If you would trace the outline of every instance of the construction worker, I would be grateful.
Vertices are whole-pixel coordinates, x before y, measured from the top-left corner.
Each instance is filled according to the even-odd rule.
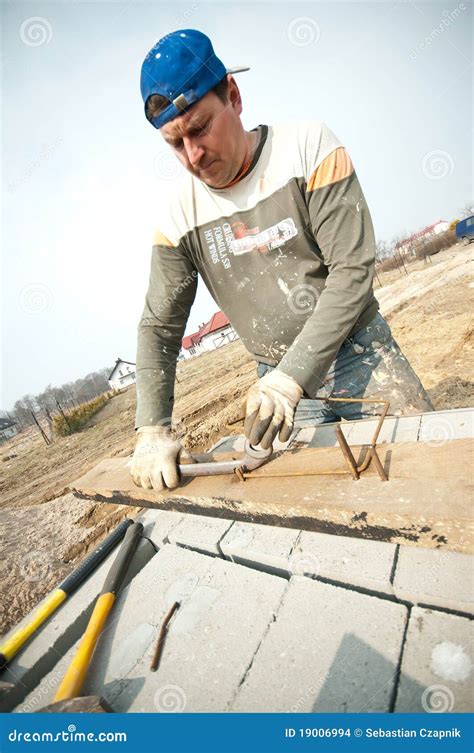
[[[260,378],[248,393],[244,431],[252,444],[268,448],[276,438],[287,441],[294,426],[355,419],[374,415],[374,406],[358,403],[331,403],[314,400],[315,395],[339,397],[382,397],[390,400],[392,414],[432,411],[431,400],[392,336],[372,291],[375,245],[372,220],[348,152],[324,122],[308,120],[244,130],[241,120],[242,100],[233,74],[249,68],[227,70],[214,52],[210,39],[197,30],[187,29],[167,34],[151,49],[142,66],[141,89],[147,120],[158,130],[189,174],[174,192],[161,216],[153,245],[149,289],[139,327],[137,361],[137,442],[130,470],[135,483],[146,488],[173,488],[179,484],[178,466],[182,445],[171,429],[176,362],[200,274],[216,303],[227,315],[246,349],[258,363],[257,373]]]

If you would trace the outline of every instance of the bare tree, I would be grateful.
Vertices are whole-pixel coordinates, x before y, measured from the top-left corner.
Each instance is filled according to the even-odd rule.
[[[464,219],[474,214],[474,202],[473,200],[469,200],[469,201],[465,203],[464,207],[459,210],[459,212],[461,219]]]

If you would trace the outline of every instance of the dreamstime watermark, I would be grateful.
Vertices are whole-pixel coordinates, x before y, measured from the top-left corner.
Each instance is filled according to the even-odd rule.
[[[47,44],[51,41],[53,34],[52,27],[50,23],[46,18],[38,16],[34,16],[26,19],[21,24],[19,33],[21,41],[28,47],[38,47]]]
[[[307,690],[304,695],[300,696],[291,708],[291,712],[301,712],[304,707],[307,706],[309,701],[312,706],[315,698],[316,698],[325,682],[331,678],[331,672],[328,671],[316,682],[311,685]]]
[[[298,284],[291,289],[288,298],[288,304],[293,313],[298,314],[310,314],[314,309],[319,297],[319,292],[312,285],[306,284]]]
[[[418,56],[419,54],[429,48],[431,45],[467,8],[462,1],[454,10],[450,11],[445,10],[443,13],[444,17],[437,27],[431,31],[429,35],[419,42],[410,50],[410,56],[414,61]]]
[[[38,710],[39,705],[47,705],[51,696],[51,691],[56,690],[62,680],[63,675],[59,672],[58,672],[48,678],[44,678],[36,688],[33,694],[29,696],[29,701],[21,705],[21,712],[26,713],[32,713]]]
[[[433,150],[426,154],[425,154],[422,160],[422,172],[429,180],[439,180],[451,176],[454,170],[454,162],[452,157],[448,152],[441,150]]]
[[[441,446],[454,439],[454,428],[451,420],[442,416],[432,416],[427,415],[423,417],[420,434],[419,441],[423,442],[430,445]]]
[[[166,311],[181,293],[199,276],[197,270],[194,270],[182,280],[177,280],[173,289],[172,292],[165,297],[158,307],[155,313],[159,315]]]
[[[22,557],[20,563],[20,574],[23,579],[28,582],[37,582],[45,579],[50,573],[52,566],[52,559],[50,555],[43,551],[32,551]]]
[[[28,164],[19,178],[10,182],[9,183],[7,188],[9,193],[12,194],[21,186],[27,182],[46,160],[50,158],[62,143],[63,139],[62,138],[58,138],[50,144],[46,144],[42,146],[39,156],[34,160]]]
[[[319,25],[315,19],[307,16],[297,17],[290,22],[287,28],[287,36],[290,43],[298,47],[304,47],[318,42],[321,34]]]
[[[43,284],[39,283],[31,283],[21,290],[19,299],[21,308],[27,315],[35,315],[43,313],[52,307],[53,301],[53,297],[49,288]]]
[[[290,572],[294,575],[309,576],[313,578],[316,578],[320,571],[321,567],[319,559],[311,553],[307,553],[302,551],[291,554],[288,562]]]
[[[180,164],[178,160],[170,150],[166,150],[157,154],[154,160],[154,170],[155,174],[159,179],[168,180],[176,179],[180,173]]]
[[[449,687],[442,685],[432,685],[424,689],[422,696],[421,701],[424,710],[429,713],[446,713],[452,711],[454,704],[454,695]]]
[[[154,694],[154,705],[157,711],[161,713],[182,713],[185,709],[187,701],[186,695],[183,689],[180,686],[169,684],[160,687]]]

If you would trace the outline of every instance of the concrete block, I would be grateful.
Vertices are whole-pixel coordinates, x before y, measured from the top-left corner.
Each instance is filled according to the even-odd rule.
[[[335,431],[335,423],[329,424],[321,424],[316,426],[303,428],[299,431],[296,441],[297,446],[312,447],[327,447],[338,446]],[[350,434],[353,428],[352,424],[348,422],[341,422],[341,428],[347,440],[350,441]]]
[[[290,572],[290,555],[299,535],[297,530],[278,527],[240,522],[234,522],[220,543],[220,548],[225,557],[233,561],[250,567],[279,575],[288,576]]]
[[[97,597],[102,589],[106,577],[118,552],[117,547],[76,591],[63,603],[50,619],[30,640],[26,646],[16,655],[3,671],[2,680],[13,683],[14,689],[6,695],[0,697],[0,711],[11,711],[14,706],[21,702],[29,692],[38,685],[43,677],[48,674],[57,663],[59,658],[64,655],[83,633],[87,624]],[[142,539],[129,566],[124,582],[125,587],[155,554],[155,550],[149,541]],[[16,629],[25,625],[45,600],[33,610],[14,628],[6,635],[5,639],[11,636]]]
[[[222,559],[211,557],[171,545],[165,545],[118,599],[110,620],[98,644],[82,693],[103,695],[116,712],[220,712],[226,710],[249,666],[267,628],[277,610],[287,584],[286,580],[245,568]],[[16,711],[29,711],[35,697],[42,693],[42,707],[54,697],[54,682],[64,671],[74,654],[72,649]],[[150,672],[149,668],[161,624],[170,607],[177,600],[182,604],[169,626],[157,672]]]
[[[232,525],[232,520],[215,517],[202,516],[186,514],[183,519],[169,534],[169,542],[194,549],[202,553],[221,556],[221,551],[219,547],[219,543]]]
[[[232,435],[221,439],[210,448],[208,452],[233,452],[242,453],[244,450],[245,440],[246,438],[244,434],[239,435]],[[299,429],[295,429],[287,442],[283,443],[277,438],[274,440],[273,447],[274,451],[285,449],[289,446],[298,433]]]
[[[416,442],[418,439],[422,415],[416,415],[414,416],[388,417],[384,420],[377,442],[378,444],[400,442]],[[378,423],[377,419],[365,419],[358,422],[354,422],[349,442],[353,445],[365,444],[370,443]]]
[[[235,712],[388,712],[390,707],[408,612],[405,606],[299,576],[291,579],[276,618],[271,624],[230,710]]]
[[[467,618],[415,607],[411,613],[404,649],[395,712],[447,712],[462,713],[474,711],[473,666],[474,623]]]
[[[393,583],[394,591],[398,598],[417,604],[444,608],[467,613],[474,613],[474,556],[442,550],[400,546],[400,550]]]
[[[419,440],[423,442],[431,442],[434,444],[464,438],[472,438],[474,434],[474,409],[456,409],[447,411],[439,411],[423,414],[421,422]]]
[[[335,535],[302,531],[292,555],[290,564],[293,574],[300,575],[319,576],[343,583],[386,594],[393,594],[391,577],[396,550],[395,544]]]
[[[175,511],[159,510],[148,508],[141,513],[137,519],[144,524],[144,535],[148,537],[159,547],[168,542],[169,533],[185,518],[184,514]]]

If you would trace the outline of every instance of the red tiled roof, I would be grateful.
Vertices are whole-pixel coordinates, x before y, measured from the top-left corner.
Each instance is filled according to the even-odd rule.
[[[201,326],[198,332],[183,337],[182,342],[182,348],[189,349],[194,345],[200,342],[203,336],[216,331],[230,324],[230,322],[226,315],[220,310],[213,315],[208,323]]]
[[[205,335],[211,333],[220,329],[230,324],[230,321],[222,311],[218,311],[213,315],[211,319],[203,328],[199,330],[199,334],[201,338]]]
[[[439,224],[446,221],[440,219],[436,222],[432,224],[417,232],[396,244],[397,248],[415,240],[430,232]]]

